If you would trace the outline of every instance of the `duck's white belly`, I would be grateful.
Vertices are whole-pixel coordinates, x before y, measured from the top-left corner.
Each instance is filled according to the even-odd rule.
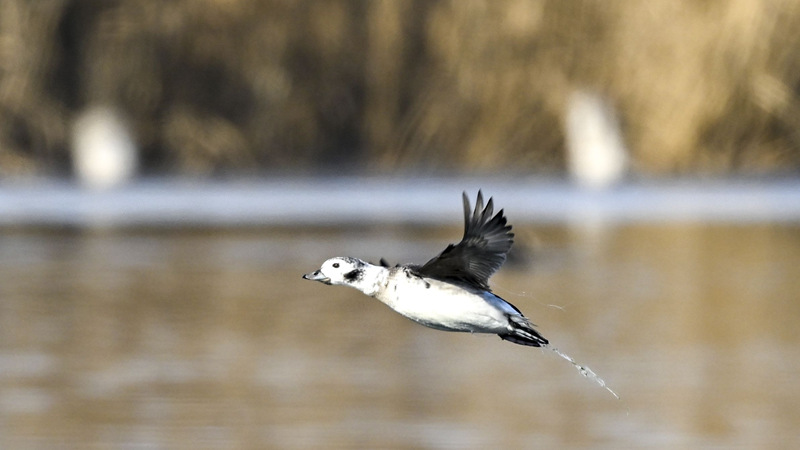
[[[384,291],[376,297],[399,313],[423,325],[440,330],[498,334],[508,331],[508,314],[518,314],[513,308],[501,299],[490,293],[474,293],[453,285],[436,280],[424,279],[399,272],[389,280]]]

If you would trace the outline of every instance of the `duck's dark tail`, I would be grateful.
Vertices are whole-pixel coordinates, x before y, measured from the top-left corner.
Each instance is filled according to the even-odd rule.
[[[605,381],[598,376],[589,368],[579,364],[571,357],[550,345],[548,340],[539,334],[532,323],[526,318],[522,316],[509,315],[509,320],[511,327],[508,333],[502,334],[498,334],[500,338],[517,344],[548,349],[569,362],[579,371],[581,375],[594,381],[613,395],[620,401],[620,397],[606,385]]]
[[[512,315],[508,315],[510,327],[509,333],[499,334],[499,338],[521,345],[540,347],[547,346],[549,341],[545,338],[535,329],[533,324],[526,318],[522,316]]]

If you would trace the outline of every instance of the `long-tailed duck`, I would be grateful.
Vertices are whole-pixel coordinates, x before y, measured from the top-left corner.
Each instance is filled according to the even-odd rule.
[[[517,344],[550,349],[574,365],[583,376],[592,379],[618,397],[599,377],[587,367],[578,364],[570,357],[550,345],[548,340],[536,330],[533,323],[517,308],[491,291],[487,281],[503,264],[512,245],[514,235],[502,210],[493,216],[493,201],[490,197],[484,208],[483,194],[479,191],[474,211],[472,211],[467,194],[463,194],[465,228],[462,240],[457,244],[449,244],[444,251],[423,265],[405,264],[392,267],[381,258],[380,265],[374,265],[353,257],[336,257],[329,259],[316,271],[303,275],[304,279],[318,281],[325,284],[350,286],[384,303],[397,312],[414,321],[431,328],[447,331],[497,334],[502,339]]]

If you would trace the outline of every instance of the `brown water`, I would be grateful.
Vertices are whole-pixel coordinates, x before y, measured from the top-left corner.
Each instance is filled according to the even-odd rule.
[[[728,448],[765,449],[800,448],[800,227],[671,225],[606,228],[516,228],[522,252],[493,279],[495,291],[523,310],[557,346],[597,372],[624,398],[620,403],[551,353],[503,342],[496,337],[437,332],[415,324],[353,290],[304,281],[299,276],[336,254],[421,262],[459,235],[460,230],[309,230],[298,232],[4,232],[0,237],[0,449],[375,449]]]

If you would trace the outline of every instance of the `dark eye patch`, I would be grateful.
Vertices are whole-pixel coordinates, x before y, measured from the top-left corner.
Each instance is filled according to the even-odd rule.
[[[350,281],[350,282],[358,280],[363,276],[363,271],[358,269],[355,269],[351,271],[344,274],[343,276],[346,281]]]
[[[339,266],[339,263],[334,263],[332,266],[335,268],[339,268],[340,264]]]

